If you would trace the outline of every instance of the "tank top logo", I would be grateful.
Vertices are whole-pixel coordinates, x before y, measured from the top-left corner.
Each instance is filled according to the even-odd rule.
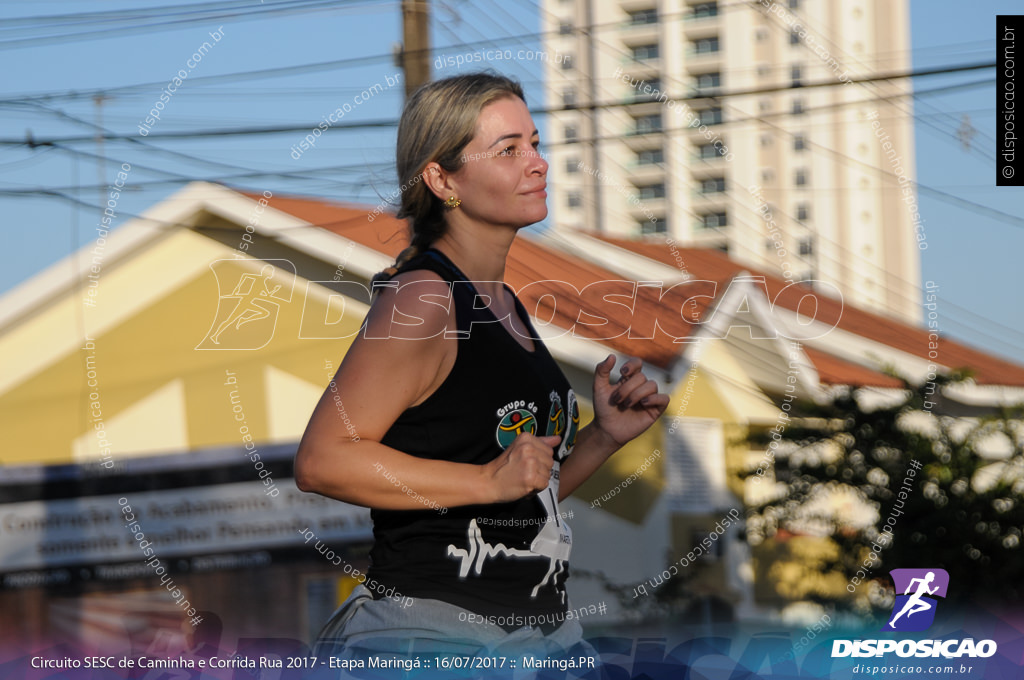
[[[504,451],[522,431],[539,436],[540,418],[546,418],[544,425],[545,435],[559,435],[563,437],[555,454],[555,462],[550,474],[548,487],[535,496],[543,511],[543,518],[538,524],[538,531],[527,550],[509,547],[502,543],[489,543],[475,519],[470,521],[467,531],[465,548],[449,543],[446,556],[459,561],[459,578],[465,578],[471,574],[480,575],[486,562],[499,556],[514,560],[527,559],[547,560],[548,568],[543,578],[533,586],[530,597],[535,599],[543,588],[553,588],[564,604],[566,596],[564,582],[567,575],[567,562],[572,548],[572,532],[559,512],[558,504],[560,465],[571,452],[575,442],[579,426],[579,407],[573,390],[569,388],[564,401],[556,389],[549,393],[550,407],[546,415],[538,415],[537,403],[516,400],[497,410],[496,416],[500,419],[496,429],[496,439]]]
[[[560,461],[566,457],[571,453],[574,446],[579,429],[580,416],[579,411],[579,406],[574,392],[571,388],[568,392],[568,429],[564,437],[559,451]]]
[[[537,407],[531,402],[529,406],[533,411],[523,408],[528,405],[521,400],[508,404],[497,412],[501,418],[496,429],[496,437],[498,445],[504,450],[523,432],[536,434],[538,429],[537,419],[534,413]]]
[[[561,396],[554,390],[548,395],[551,403],[545,435],[558,435],[562,437],[558,450],[555,455],[556,461],[563,462],[571,452],[574,446],[579,427],[579,407],[573,390],[569,389],[567,396],[568,407],[563,407]]]
[[[560,394],[553,390],[549,396],[551,403],[548,419],[546,435],[562,435],[565,429],[566,419],[565,411],[562,406]]]
[[[578,433],[580,416],[578,403],[573,390],[569,389],[567,395],[568,407],[563,406],[562,397],[553,389],[549,396],[550,404],[544,436],[556,435],[563,436],[555,457],[558,462],[562,462],[572,451]],[[539,434],[539,423],[536,413],[538,409],[534,402],[527,403],[523,400],[518,400],[498,409],[497,414],[500,418],[495,434],[498,445],[504,450],[522,433]]]

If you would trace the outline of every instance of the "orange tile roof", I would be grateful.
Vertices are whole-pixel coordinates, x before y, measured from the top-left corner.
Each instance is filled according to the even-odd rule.
[[[832,385],[847,385],[868,386],[890,388],[903,388],[903,383],[898,379],[880,372],[842,359],[802,343],[803,350],[818,372],[821,383]]]
[[[580,291],[589,284],[602,281],[623,281],[620,275],[576,257],[548,248],[527,237],[520,236],[513,243],[506,266],[506,281],[517,293],[533,282],[543,282],[529,287],[519,296],[525,308],[535,317],[563,328],[573,328],[577,336],[594,339],[600,336],[619,336],[601,341],[615,351],[634,356],[665,369],[677,358],[683,347],[673,339],[687,336],[692,327],[680,317],[671,322],[663,312],[656,331],[654,320],[667,304],[681,310],[686,297],[677,291],[668,292],[660,304],[656,292],[646,288],[637,289],[636,304],[629,307],[599,302],[599,296],[587,294],[582,299],[558,282],[566,282]],[[277,196],[267,199],[270,206],[393,257],[409,243],[407,223],[388,214],[379,216],[371,222],[367,215],[372,209],[315,199]],[[599,291],[606,296],[618,291],[632,294],[632,282],[623,282]],[[705,302],[687,307],[695,320],[700,318],[709,304]],[[607,319],[607,327],[602,330],[594,327]],[[240,192],[257,200],[261,194]],[[553,307],[550,303],[553,297],[557,301]]]
[[[710,284],[702,291],[688,284],[686,293],[675,290],[660,291],[644,287],[637,288],[634,308],[600,301],[600,295],[632,294],[632,284],[613,284],[590,290],[581,298],[556,282],[567,282],[580,290],[597,281],[621,281],[622,276],[585,260],[547,247],[528,237],[519,236],[511,246],[505,281],[520,294],[523,305],[538,319],[571,329],[580,337],[599,339],[613,350],[637,357],[662,368],[669,368],[686,346],[673,340],[687,337],[696,327],[682,318],[700,322],[711,303],[708,297],[692,297],[696,293],[715,294]],[[370,220],[371,207],[330,201],[322,198],[274,195],[269,201],[270,206],[394,258],[409,242],[407,223],[387,213]],[[774,301],[788,284],[783,278],[751,269],[733,261],[719,250],[699,248],[673,248],[662,242],[626,240],[591,234],[609,243],[675,268],[679,254],[684,267],[695,279],[714,282],[722,293],[741,271],[765,278],[769,299]],[[818,319],[847,331],[919,357],[928,358],[928,331],[884,316],[860,310],[822,295],[819,299]],[[979,384],[1024,386],[1024,368],[940,336],[938,353],[943,366],[971,368]],[[814,364],[823,383],[887,386],[899,387],[899,381],[874,370],[804,346],[809,358]],[[800,296],[786,294],[777,302],[792,311]],[[239,191],[256,201],[262,194]],[[595,325],[606,319],[602,334]]]
[[[676,359],[685,347],[674,340],[687,337],[695,327],[674,310],[684,310],[691,321],[700,321],[709,305],[706,298],[686,304],[689,296],[677,290],[660,291],[655,288],[635,286],[634,282],[624,281],[620,275],[577,257],[549,248],[529,238],[519,237],[513,242],[506,270],[506,280],[517,292],[527,310],[536,318],[567,328],[574,327],[574,333],[580,337],[598,339],[619,352],[639,357],[665,369]],[[589,285],[604,281],[609,282],[576,296],[570,288],[558,284],[565,282],[581,291]],[[627,295],[619,302],[625,302],[635,297],[635,303],[611,304],[601,297]],[[539,281],[543,284],[526,286]]]
[[[819,320],[837,326],[841,329],[927,360],[928,356],[929,331],[886,316],[865,311],[822,295],[817,297],[819,304]],[[1009,386],[1024,386],[1024,367],[949,339],[940,333],[938,341],[937,363],[954,369],[967,368],[972,369],[976,383]],[[764,276],[770,301],[776,301],[781,290],[789,284],[781,277],[752,269],[731,260],[723,252],[711,249],[676,248],[685,266],[697,278],[725,282],[744,271],[756,276]],[[659,242],[616,239],[594,234],[604,241],[671,266],[677,266],[676,257],[669,245]],[[787,294],[777,301],[784,307],[795,311],[799,296]],[[850,371],[836,369],[836,376],[853,377]],[[830,370],[835,367],[834,362],[829,364]]]
[[[315,226],[320,227],[395,258],[409,243],[407,223],[386,213],[369,220],[373,207],[336,202],[321,198],[275,195],[266,201],[273,208],[301,219]],[[254,200],[265,198],[262,194],[244,191],[238,192]]]

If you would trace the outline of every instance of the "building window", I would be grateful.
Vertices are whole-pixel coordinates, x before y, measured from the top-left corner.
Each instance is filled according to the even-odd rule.
[[[801,41],[799,29],[794,28],[790,30],[789,41],[790,45],[800,45]]]
[[[697,89],[701,91],[717,89],[717,88],[721,87],[721,74],[718,72],[712,72],[701,74],[696,76],[696,83]]]
[[[727,226],[727,214],[724,212],[715,212],[713,213],[707,213],[699,216],[700,222],[700,227],[706,229],[715,229],[725,227]]]
[[[635,123],[634,134],[646,134],[658,132],[662,131],[662,120],[660,114],[648,114],[650,115],[639,116],[634,119]]]
[[[644,82],[643,87],[639,86],[634,89],[633,101],[657,101],[662,93],[660,79],[655,78]],[[648,92],[648,85],[650,89]]]
[[[799,246],[799,254],[802,256],[809,256],[813,254],[813,240],[810,238],[800,239]]]
[[[578,133],[576,125],[565,125],[563,128],[563,136],[566,142],[570,142],[578,140]]]
[[[795,185],[799,187],[806,186],[808,182],[807,171],[804,169],[798,169],[795,173]]]
[[[700,124],[707,125],[714,125],[721,124],[723,120],[723,115],[721,107],[714,107],[706,109],[694,111],[699,120]]]
[[[794,10],[798,10],[800,7],[800,0],[788,0],[788,5],[789,9]]]
[[[569,174],[573,174],[579,172],[580,159],[574,157],[570,157],[566,159],[566,172]]]
[[[793,147],[794,151],[800,151],[805,150],[807,145],[805,136],[801,133],[797,133],[799,134],[794,135],[793,142]]]
[[[768,77],[770,73],[770,67],[764,64],[759,64],[756,69],[757,77],[762,79]]]
[[[761,173],[762,181],[766,183],[770,183],[774,181],[775,174],[773,169],[769,168],[764,168]]]
[[[662,234],[667,233],[668,229],[666,219],[662,217],[657,217],[650,220],[645,220],[639,223],[639,229],[640,233],[645,235],[650,234]]]
[[[570,54],[563,55],[561,66],[562,70],[571,70],[574,65],[574,57]]]
[[[713,194],[724,193],[726,184],[724,177],[714,177],[702,179],[700,187],[700,193],[706,195]]]
[[[703,144],[698,147],[698,154],[700,158],[706,160],[718,158],[725,155],[722,144],[717,145],[713,143]]]
[[[791,87],[802,87],[802,69],[800,65],[795,65],[791,67]]]
[[[766,133],[760,136],[760,146],[765,147],[770,146],[773,142],[773,137],[770,133]]]
[[[642,150],[637,153],[637,165],[652,165],[664,163],[664,156],[663,149],[658,148],[656,149],[648,149]]]
[[[718,15],[718,7],[717,2],[701,2],[691,6],[692,18],[697,19],[708,18],[713,17]]]
[[[804,114],[805,110],[804,104],[802,99],[797,98],[793,100],[792,105],[792,114],[796,115]]]
[[[729,244],[727,243],[723,243],[716,246],[715,249],[725,254],[729,254]]]
[[[567,88],[562,91],[562,101],[564,107],[574,107],[576,104],[576,93],[575,88]]]
[[[582,206],[582,193],[579,191],[570,191],[566,193],[567,199],[567,206],[570,208],[578,208]]]
[[[648,185],[638,186],[638,195],[640,200],[653,200],[665,198],[665,187],[664,183],[657,183]]]
[[[762,42],[766,40],[769,36],[769,32],[767,27],[758,27],[755,31],[755,40],[758,42]]]
[[[720,45],[718,36],[712,36],[714,37],[702,38],[693,42],[693,50],[695,54],[700,55],[716,53],[720,51]]]
[[[568,21],[562,21],[559,26],[559,34],[564,36],[565,35],[572,35],[574,28],[572,23]]]
[[[797,220],[801,221],[805,221],[809,219],[809,207],[807,203],[798,204],[796,211],[796,216]]]
[[[644,25],[657,23],[658,20],[657,9],[645,9],[629,12],[629,21],[630,25]]]
[[[697,529],[691,532],[691,536],[692,546],[695,548],[707,539],[711,544],[711,549],[703,552],[697,559],[704,562],[716,562],[722,557],[723,551],[723,542],[715,540],[719,537],[719,533],[715,533],[713,538],[711,531]],[[718,248],[724,252],[729,252],[726,246]]]
[[[631,49],[632,58],[637,61],[651,60],[659,58],[659,48],[657,43],[652,44],[640,45],[636,46]]]

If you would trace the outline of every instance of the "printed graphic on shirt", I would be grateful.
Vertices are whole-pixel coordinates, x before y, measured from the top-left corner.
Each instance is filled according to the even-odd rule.
[[[570,388],[567,394],[568,408],[563,407],[561,396],[554,389],[549,396],[551,403],[545,435],[558,435],[562,436],[558,449],[555,453],[555,460],[562,463],[571,452],[574,446],[579,427],[579,408],[574,391]],[[568,419],[568,430],[566,428]]]
[[[546,434],[547,436],[556,435],[562,435],[565,429],[566,417],[561,398],[557,391],[553,390],[549,396],[551,403],[548,419]]]
[[[554,389],[549,396],[551,403],[549,411],[546,435],[560,435],[562,439],[555,453],[555,462],[550,475],[548,487],[536,497],[544,507],[545,522],[531,545],[531,552],[548,556],[551,560],[549,571],[534,590],[534,595],[545,583],[555,583],[556,578],[564,569],[570,553],[572,544],[572,531],[560,516],[558,503],[560,470],[561,464],[571,452],[574,445],[579,421],[578,405],[573,390],[569,389],[567,395],[568,408],[564,407],[561,397]]]
[[[548,512],[540,532],[533,541],[529,550],[510,548],[502,543],[492,544],[485,539],[476,519],[470,520],[467,531],[467,548],[460,548],[453,544],[447,545],[447,557],[460,560],[459,577],[464,579],[471,573],[476,576],[480,576],[487,560],[501,555],[514,559],[547,559],[549,563],[548,569],[541,581],[533,587],[530,597],[535,599],[543,586],[550,586],[560,593],[562,604],[566,601],[564,578],[567,573],[567,562],[572,546],[572,534],[567,524],[559,518],[557,500],[557,481],[555,475],[558,467],[556,463],[552,478],[555,484],[555,492],[551,485],[537,496]],[[557,581],[559,576],[563,577],[562,582]]]
[[[504,451],[523,431],[532,434],[536,434],[538,429],[536,414],[537,406],[532,401],[527,405],[525,401],[520,400],[511,403],[498,410],[497,414],[500,418],[496,431],[497,442]],[[528,405],[530,410],[526,409]]]
[[[536,496],[542,504],[545,514],[545,521],[531,545],[531,553],[547,556],[551,560],[547,574],[534,589],[531,596],[535,597],[540,588],[549,582],[554,585],[556,576],[563,571],[570,554],[572,545],[572,532],[568,525],[559,515],[558,502],[560,463],[555,462],[550,475],[548,487]]]
[[[467,548],[460,548],[453,544],[448,544],[447,557],[460,560],[459,576],[480,575],[487,560],[499,556],[515,559],[545,559],[549,561],[547,572],[531,593],[531,598],[536,598],[541,589],[547,586],[557,589],[565,603],[564,579],[567,574],[567,562],[572,546],[572,532],[559,513],[558,503],[560,463],[572,452],[579,426],[579,411],[574,392],[570,388],[564,402],[558,392],[553,390],[549,395],[550,403],[544,435],[562,435],[549,480],[548,487],[535,496],[543,508],[544,518],[528,550],[507,547],[502,543],[493,544],[487,541],[475,519],[470,521],[467,530]],[[495,412],[499,420],[496,430],[497,441],[504,451],[522,431],[539,435],[536,403],[519,400],[506,405]]]
[[[567,410],[569,416],[568,429],[558,452],[559,461],[563,461],[572,451],[578,434],[580,418],[579,407],[574,391],[570,388],[567,396],[568,406]]]
[[[459,572],[459,577],[464,578],[469,574],[471,568],[475,575],[480,575],[486,560],[497,555],[503,555],[512,557],[531,558],[541,557],[528,550],[509,548],[501,543],[493,545],[485,541],[475,518],[469,522],[468,535],[468,549],[462,549],[450,544],[447,551],[448,557],[458,557],[461,561]]]

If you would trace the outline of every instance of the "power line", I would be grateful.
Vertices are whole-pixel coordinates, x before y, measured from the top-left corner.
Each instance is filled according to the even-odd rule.
[[[107,28],[71,34],[51,35],[39,37],[0,40],[0,50],[45,46],[50,44],[61,43],[65,44],[85,40],[106,38],[142,32],[148,33],[170,30],[197,23],[232,19],[237,20],[247,20],[273,15],[304,13],[315,11],[338,9],[339,2],[343,2],[348,6],[369,0],[295,0],[277,8],[266,5],[248,5],[248,11],[231,11],[223,9],[211,13],[200,10],[189,14],[201,13],[205,16],[166,21],[161,15],[143,17],[156,21],[152,23],[118,28]],[[23,34],[24,28],[17,32]]]
[[[973,210],[979,209],[997,219],[1008,221],[1017,226],[1024,226],[1024,219],[967,200],[927,186],[916,183],[914,184],[924,192]],[[46,140],[30,143],[31,147],[87,141],[92,142],[96,136],[69,138],[59,140]],[[174,138],[202,137],[229,134],[225,131],[210,132],[173,133]],[[347,127],[355,126],[386,127],[395,123],[378,121],[365,123],[354,123]],[[851,158],[833,150],[821,147],[828,152],[840,156],[863,166],[868,164]],[[258,132],[237,130],[230,134],[266,134],[271,132],[265,130]],[[131,136],[116,135],[107,139],[124,139],[137,141],[137,137]],[[308,129],[304,128],[275,128],[273,133]],[[7,140],[0,140],[0,144],[10,144],[14,143]],[[881,172],[895,178],[894,173]],[[627,103],[620,106],[631,106],[635,103]],[[874,172],[880,170],[869,165]],[[603,139],[615,139],[618,137],[607,137]],[[812,147],[821,145],[809,143]],[[27,142],[17,142],[19,146]],[[948,86],[944,89],[961,86]],[[553,111],[562,111],[567,109],[557,109]],[[764,116],[757,119],[762,121]],[[689,128],[680,128],[684,130]]]
[[[869,167],[873,170],[888,176],[892,181],[897,179],[895,174],[880,169],[819,144],[806,140],[804,141],[812,152],[817,148],[823,151],[839,157],[844,164],[855,162],[860,165]],[[993,320],[973,314],[971,311],[944,299],[944,304],[955,308],[997,326],[1004,331],[1009,331],[1017,335],[1021,335],[1020,331],[1001,324]],[[914,182],[915,186],[924,189],[926,194],[930,192],[948,200],[957,201],[966,201],[966,200],[951,194]],[[776,205],[773,209],[773,213],[782,215],[793,224],[800,224],[800,221],[785,211],[780,209]],[[778,132],[791,138],[795,136],[791,131],[769,123],[770,126]],[[846,250],[843,246],[827,238],[819,232],[815,232],[815,237],[828,241],[841,250]],[[1004,217],[1020,222],[1024,222],[1021,218],[996,211],[995,218]],[[730,239],[734,242],[744,246],[760,260],[760,255],[753,247],[747,246],[740,241]],[[753,211],[741,201],[733,197],[732,204]],[[850,268],[847,263],[830,257],[829,259],[843,268]],[[980,333],[985,337],[1003,344],[1000,338],[984,333]],[[881,267],[871,262],[866,263],[871,267],[892,275]],[[983,208],[987,210],[994,210],[985,206],[968,202],[972,208]],[[971,326],[960,324],[947,315],[948,320],[964,328],[971,328]],[[920,286],[915,283],[899,279],[903,283],[911,285],[920,290]],[[760,230],[751,228],[749,224],[740,220],[739,223],[755,232]],[[746,119],[767,122],[762,119],[754,117]],[[698,216],[691,211],[685,211],[693,217]],[[848,253],[853,257],[860,257],[854,253]],[[726,121],[731,124],[738,121],[730,120]],[[629,174],[628,169],[622,168],[625,173]],[[792,231],[789,236],[792,238]],[[725,233],[720,231],[716,229],[720,233]]]
[[[393,64],[394,54],[389,53],[291,66],[270,68],[216,75],[191,76],[188,83],[213,83],[272,78],[380,63]],[[89,99],[98,94],[110,94],[165,87],[168,81],[164,80],[108,88],[58,93],[54,92],[35,94],[0,100],[0,103],[41,99],[45,100],[58,99]],[[533,37],[529,35],[514,37],[470,43],[457,46],[462,49],[493,45]],[[416,56],[424,52],[408,50],[406,54]]]
[[[126,21],[137,18],[149,19],[202,14],[238,8],[259,12],[278,6],[292,6],[296,4],[295,0],[282,1],[278,0],[271,0],[255,7],[247,0],[229,0],[221,2],[208,2],[189,4],[167,5],[152,7],[108,10],[51,15],[39,15],[27,17],[5,17],[3,30],[14,28],[21,32],[50,24],[62,24],[81,25],[98,24],[107,25],[116,21]]]
[[[250,170],[247,168],[208,160],[155,146],[134,137],[124,139],[156,152],[164,153],[195,161],[236,170]],[[321,179],[303,176],[295,172],[268,172],[264,173],[254,173],[248,176],[279,176],[294,179]],[[943,91],[975,86],[989,82],[984,81],[947,86],[917,93],[918,95],[931,93],[939,90]],[[777,114],[762,114],[742,119],[729,119],[729,123],[752,121],[766,122],[767,118],[779,115],[789,115],[787,112]],[[839,104],[832,104],[806,110],[809,112],[863,104],[866,100],[860,100],[853,102],[843,102]],[[63,112],[47,107],[43,107],[49,111],[91,127],[95,127],[92,123],[78,119]],[[30,193],[38,195],[44,195],[45,189],[11,190],[4,192],[10,195],[17,195],[21,193]],[[245,176],[239,175],[228,175],[209,178],[205,181],[219,181],[225,179],[237,179]],[[580,141],[553,143],[545,145],[550,147],[567,146],[576,146]],[[63,146],[63,142],[49,142],[65,151],[74,152],[72,148]],[[663,134],[685,131],[688,127],[671,130],[664,130]],[[182,175],[177,175],[185,181],[194,181],[199,178]],[[619,139],[618,135],[597,138],[603,140]],[[362,166],[334,166],[338,169]],[[94,136],[82,139],[93,140]],[[78,152],[88,156],[88,152]]]
[[[205,179],[205,181],[218,181],[218,179],[238,179],[265,176],[273,176],[316,181],[323,178],[313,175],[307,175],[300,171],[275,172],[257,171],[253,169],[215,161],[211,161],[185,153],[164,149],[137,138],[128,140],[138,147],[191,161],[245,172],[247,174]],[[30,105],[75,123],[107,135],[110,131],[96,124],[52,107],[34,101]],[[187,183],[201,178],[135,164],[135,167],[146,170],[175,177]],[[72,149],[56,143],[54,146],[64,151],[103,161],[105,157]],[[312,169],[305,172],[326,172],[344,169],[351,169],[373,167],[363,164],[356,166],[335,166],[331,168]],[[166,184],[166,182],[151,182],[150,185]]]
[[[228,128],[200,131],[172,131],[151,133],[147,139],[195,139],[209,137],[273,134],[307,131],[316,125],[269,126],[241,128]],[[671,99],[678,102],[716,100],[738,97],[823,87],[833,87],[840,84],[833,80],[797,86],[777,86],[725,93],[707,94],[696,94]],[[873,75],[858,79],[851,78],[849,82],[861,83],[921,77],[994,68],[996,62],[931,69],[906,73]],[[546,114],[582,110],[605,109],[632,107],[646,102],[640,101],[598,103],[556,108],[531,109],[531,114]],[[15,146],[43,146],[52,143],[71,144],[95,141],[96,136],[77,136],[28,141],[8,138],[0,140],[0,145]],[[331,130],[375,128],[389,128],[397,126],[397,120],[382,121],[378,120],[335,124]],[[139,138],[136,134],[114,133],[103,138],[111,140]]]
[[[917,96],[913,93],[896,93],[895,95],[891,95],[888,97],[884,97],[880,96],[879,98],[891,98],[898,99],[907,96],[915,97]],[[760,122],[764,122],[760,116],[753,116],[749,118],[748,117],[748,121],[750,119],[759,120]],[[799,221],[794,220],[791,215],[786,215],[787,218],[795,224],[799,223],[797,222]],[[612,48],[616,53],[621,54],[625,54],[622,52],[623,51],[616,48]],[[739,122],[734,118],[730,117],[729,121],[727,122],[731,123],[734,123]],[[873,262],[868,264],[876,268],[881,269],[877,264],[876,266]],[[918,284],[909,284],[909,282],[903,282],[918,288],[919,290],[919,286],[916,285]],[[840,262],[840,267],[846,266],[846,262]],[[751,248],[751,250],[755,252],[755,256],[757,254],[755,250]],[[840,246],[841,251],[842,250],[846,250],[845,249]],[[739,205],[743,205],[742,203],[736,202]],[[601,44],[607,46],[606,42]],[[693,216],[696,216],[691,212],[689,213]],[[845,102],[840,105],[846,105],[846,103]],[[635,62],[637,61],[634,57],[633,60]],[[543,12],[543,8],[539,8],[542,10]],[[628,170],[626,174],[629,174]],[[792,239],[792,235],[791,233],[791,237]],[[744,207],[746,207],[745,204]],[[831,256],[830,259],[832,259]],[[862,80],[864,79],[859,79]]]
[[[926,127],[936,131],[944,138],[949,137],[956,139],[956,131],[945,130],[938,124],[918,117],[908,108],[903,108],[898,100],[893,102],[893,106],[908,116],[920,122]],[[866,64],[855,56],[848,53],[833,41],[826,32],[816,29],[819,36],[838,54],[843,56],[844,60],[866,68]],[[977,153],[983,160],[995,162],[994,152],[989,156],[982,147],[975,147]],[[809,22],[794,10],[789,11],[805,26],[810,26]],[[781,18],[776,16],[774,23],[781,28]],[[922,102],[925,106],[930,106],[926,102]],[[994,149],[994,140],[990,140]],[[872,83],[872,89],[877,89]],[[866,88],[870,86],[861,84]]]
[[[209,182],[214,183],[261,178],[303,179],[323,181],[324,177],[305,176],[284,172],[252,172],[206,178],[183,175],[133,163],[132,168],[169,175],[168,179],[132,182],[124,188],[148,188],[164,186],[178,186],[195,182]],[[20,189],[0,189],[0,196],[11,197],[44,196],[50,195],[54,192],[89,191],[108,189],[109,183],[99,185],[86,186],[44,187],[32,187]],[[366,185],[363,181],[355,179],[349,182],[338,180],[330,180],[334,185],[360,187]],[[54,148],[95,159],[101,156],[65,147],[56,146]],[[311,169],[318,172],[332,172],[342,169],[354,169],[361,166],[337,166]]]

